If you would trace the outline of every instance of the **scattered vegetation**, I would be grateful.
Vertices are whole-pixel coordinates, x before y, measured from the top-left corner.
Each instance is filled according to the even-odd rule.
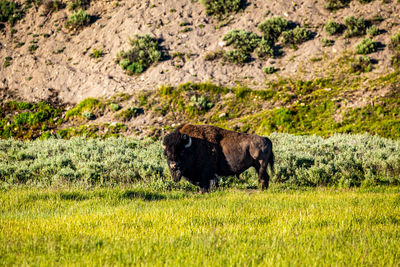
[[[227,46],[232,46],[236,49],[241,50],[245,52],[252,52],[259,44],[261,39],[257,34],[243,30],[231,30],[233,31],[228,32],[223,38]]]
[[[374,25],[373,25],[367,29],[367,33],[370,37],[374,37],[380,34],[378,33],[380,32],[378,27]]]
[[[366,56],[356,56],[353,61],[350,62],[350,67],[352,72],[358,73],[363,72],[368,72],[372,70],[372,62],[370,57]]]
[[[111,110],[115,112],[121,109],[121,106],[120,105],[115,103],[111,103],[109,106]]]
[[[35,44],[31,44],[33,45],[30,45],[28,49],[32,54],[37,50],[39,46]]]
[[[61,123],[61,109],[53,107],[42,102],[35,104],[24,102],[11,101],[3,104],[0,107],[0,137],[3,138],[12,138],[11,137],[23,139],[33,139],[39,137],[43,132],[54,128]],[[9,116],[8,114],[13,114],[13,116]]]
[[[116,63],[120,65],[122,69],[126,71],[130,75],[135,74],[139,74],[145,71],[150,65],[159,61],[163,58],[163,53],[159,45],[159,41],[149,35],[140,36],[136,35],[130,41],[131,49],[127,51],[123,51],[119,52],[117,56]]]
[[[66,119],[70,119],[82,117],[87,119],[91,119],[98,114],[100,115],[104,110],[106,106],[103,102],[95,98],[87,98],[71,109],[66,112],[65,117]]]
[[[91,18],[88,12],[83,9],[79,9],[79,10],[71,14],[68,18],[68,20],[66,24],[66,27],[74,30],[81,28],[90,24]]]
[[[321,37],[321,41],[322,47],[326,47],[333,46],[335,42],[334,40],[328,39],[323,37],[322,39]]]
[[[324,29],[325,33],[326,32],[330,35],[336,35],[340,33],[342,28],[341,24],[338,23],[334,21],[330,20],[326,24],[323,29]]]
[[[279,70],[274,68],[276,67],[272,66],[267,66],[269,67],[263,67],[262,69],[264,73],[268,74],[272,74],[276,72],[277,71]]]
[[[105,53],[104,52],[102,49],[98,49],[94,48],[93,49],[89,56],[92,58],[98,58],[96,59],[103,57]]]
[[[372,40],[368,38],[363,38],[360,43],[359,43],[355,46],[357,55],[358,54],[369,54],[377,51],[377,43]]]
[[[22,12],[20,7],[16,2],[12,1],[4,0],[0,0],[0,22],[8,22],[12,25],[13,25],[19,20],[22,18]]]
[[[391,40],[389,44],[389,48],[393,51],[400,52],[400,31],[396,33],[391,37]]]
[[[244,3],[246,1],[240,0],[201,0],[200,2],[205,6],[206,10],[206,14],[214,16],[220,20],[222,20],[234,13],[236,13],[243,9]]]
[[[223,56],[224,61],[237,64],[242,64],[250,61],[251,58],[249,54],[242,50],[240,50],[234,49],[236,50],[232,50],[224,51]]]
[[[264,22],[259,24],[258,28],[263,34],[264,39],[273,44],[273,43],[277,42],[279,37],[282,33],[283,32],[289,29],[289,24],[287,20],[282,17],[274,17],[272,18],[266,19]]]
[[[349,16],[351,17],[346,17],[344,20],[344,25],[346,26],[345,35],[346,38],[360,36],[364,35],[366,33],[367,25],[366,21],[362,18],[359,18],[357,19],[353,16]]]
[[[352,1],[350,0],[325,0],[325,8],[332,11],[343,8],[348,6],[348,4]]]
[[[142,108],[134,107],[130,107],[126,109],[121,111],[115,115],[115,119],[116,118],[125,122],[129,121],[133,118],[138,116],[139,115],[143,113],[143,109]]]
[[[12,58],[8,56],[6,57],[5,58],[3,64],[3,68],[6,68],[11,65]]]
[[[298,26],[296,26],[296,28],[282,32],[282,33],[279,39],[283,44],[295,46],[300,44],[310,39],[311,35],[309,31],[302,27]]]

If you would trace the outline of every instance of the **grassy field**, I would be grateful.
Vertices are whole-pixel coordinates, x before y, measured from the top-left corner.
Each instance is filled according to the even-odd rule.
[[[158,265],[205,266],[260,265],[287,266],[291,265],[310,266],[354,266],[358,265],[385,266],[398,266],[400,262],[400,187],[377,187],[365,189],[304,188],[290,191],[275,184],[267,191],[227,189],[203,195],[181,190],[167,192],[135,187],[110,187],[87,190],[77,189],[39,189],[15,188],[0,193],[0,265]]]

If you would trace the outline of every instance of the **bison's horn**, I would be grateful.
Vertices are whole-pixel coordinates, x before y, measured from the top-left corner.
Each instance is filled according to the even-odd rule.
[[[189,139],[188,143],[185,145],[185,148],[189,148],[192,144],[192,140],[190,136]]]
[[[162,147],[165,151],[166,147],[164,144],[163,145],[162,143]]]

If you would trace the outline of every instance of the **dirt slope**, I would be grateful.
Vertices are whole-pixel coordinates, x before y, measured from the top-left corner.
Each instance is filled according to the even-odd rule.
[[[390,72],[390,53],[387,47],[391,36],[400,29],[399,24],[400,5],[395,2],[384,4],[380,1],[374,1],[369,4],[362,4],[354,0],[348,7],[332,13],[324,8],[324,1],[305,0],[301,1],[288,1],[284,0],[272,1],[248,0],[245,10],[233,16],[232,20],[227,26],[219,27],[220,21],[206,15],[204,6],[197,1],[186,0],[176,1],[99,1],[91,2],[88,12],[96,18],[95,22],[78,32],[70,32],[64,26],[71,12],[66,8],[43,16],[43,9],[30,8],[23,19],[13,27],[15,34],[7,23],[0,31],[0,59],[11,57],[11,65],[7,67],[1,66],[0,87],[2,94],[10,94],[29,101],[45,100],[66,103],[76,103],[88,97],[110,96],[122,92],[131,93],[136,90],[157,88],[161,84],[176,85],[188,81],[201,82],[208,81],[231,86],[239,82],[254,88],[262,88],[266,80],[277,79],[281,76],[306,79],[325,75],[326,67],[347,51],[354,50],[354,46],[361,38],[346,39],[343,35],[333,38],[337,42],[331,47],[322,47],[320,39],[327,36],[321,28],[330,18],[343,23],[343,18],[351,15],[368,19],[379,14],[384,20],[377,26],[387,32],[373,38],[382,45],[378,51],[370,56],[378,61],[373,71],[364,75],[368,77]],[[204,56],[209,52],[223,47],[222,36],[232,29],[244,29],[259,33],[256,25],[271,16],[282,16],[287,19],[305,26],[314,33],[313,39],[300,45],[296,51],[286,47],[282,56],[264,61],[256,59],[242,66],[205,61]],[[147,34],[163,39],[162,45],[171,56],[174,52],[186,53],[183,61],[169,59],[152,66],[142,74],[137,76],[129,76],[114,62],[118,51],[129,48],[128,41],[135,34]],[[93,48],[102,48],[106,53],[101,59],[92,59],[89,55]],[[262,67],[272,65],[281,70],[273,75],[263,74]],[[188,22],[192,31],[182,32],[181,22]],[[37,42],[38,48],[33,54],[28,49],[32,42]]]

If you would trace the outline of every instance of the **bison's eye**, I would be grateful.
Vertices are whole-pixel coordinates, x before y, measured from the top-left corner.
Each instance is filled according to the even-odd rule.
[[[184,151],[183,149],[180,153],[180,156],[183,156],[184,155]]]

